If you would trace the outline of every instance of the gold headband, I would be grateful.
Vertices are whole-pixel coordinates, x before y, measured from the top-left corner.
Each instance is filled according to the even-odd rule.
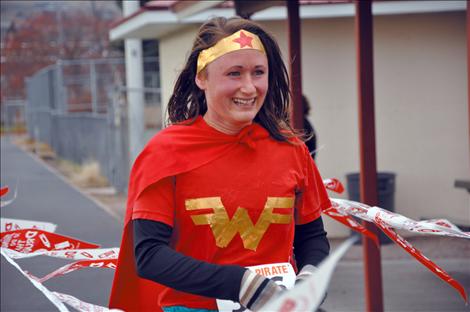
[[[227,53],[243,49],[254,49],[259,51],[265,53],[264,47],[261,41],[258,36],[252,33],[245,30],[240,30],[235,33],[229,36],[224,38],[219,41],[213,46],[200,52],[197,63],[197,74],[201,71],[210,63]]]

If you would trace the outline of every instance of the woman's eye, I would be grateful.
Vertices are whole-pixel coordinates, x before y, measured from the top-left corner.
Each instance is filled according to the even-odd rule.
[[[257,70],[253,73],[257,76],[260,76],[264,74],[265,73],[264,70]]]
[[[228,76],[240,76],[240,72],[236,71],[232,71],[234,72],[230,72],[229,71]]]

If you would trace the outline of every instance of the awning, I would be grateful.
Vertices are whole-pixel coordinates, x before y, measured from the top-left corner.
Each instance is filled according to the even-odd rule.
[[[144,6],[136,13],[117,22],[110,31],[110,40],[114,41],[132,38],[149,39],[157,39],[180,29],[189,24],[201,24],[212,16],[219,16],[230,17],[235,15],[235,7],[229,3],[218,1],[202,1],[207,7],[200,7],[199,2],[182,1],[195,4],[177,7],[180,1],[151,1]],[[372,10],[374,15],[382,15],[461,11],[466,10],[466,1],[374,1]],[[301,19],[348,17],[353,17],[355,12],[353,3],[347,3],[335,1],[300,1],[300,15]],[[286,6],[273,6],[252,14],[251,19],[256,21],[285,20],[287,16]]]

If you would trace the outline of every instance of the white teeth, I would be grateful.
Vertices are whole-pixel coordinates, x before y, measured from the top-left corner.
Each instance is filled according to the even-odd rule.
[[[254,104],[255,100],[255,98],[249,99],[243,99],[235,98],[232,100],[236,103],[234,104],[243,105],[249,105]]]

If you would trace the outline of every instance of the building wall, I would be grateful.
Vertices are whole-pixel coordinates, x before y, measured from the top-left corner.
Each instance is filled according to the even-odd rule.
[[[468,193],[453,186],[455,178],[470,178],[470,160],[468,140],[465,12],[378,16],[374,18],[374,46],[377,164],[379,171],[391,171],[396,173],[395,210],[413,219],[444,217],[460,225],[470,225],[470,202]],[[355,42],[353,18],[302,20],[302,61],[303,89],[312,106],[310,119],[316,128],[320,150],[316,160],[323,177],[336,177],[346,183],[345,174],[359,171],[359,156]],[[196,25],[160,40],[163,101],[167,102],[172,90],[172,86],[190,48],[197,29]],[[287,55],[287,29],[285,21],[262,22],[276,36],[286,59]],[[344,236],[349,232],[341,225],[325,216],[327,229],[331,236]]]
[[[178,74],[183,68],[186,60],[189,55],[199,25],[193,25],[159,39],[159,45],[160,65],[162,106],[164,119],[165,121],[167,117],[166,110],[167,105],[172,93]]]

